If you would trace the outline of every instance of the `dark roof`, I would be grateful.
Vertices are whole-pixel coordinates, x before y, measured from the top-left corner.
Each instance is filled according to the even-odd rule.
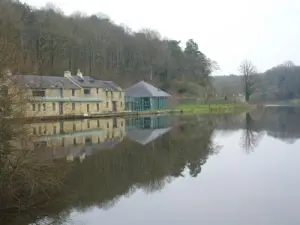
[[[126,89],[125,90],[125,96],[128,97],[168,97],[171,96],[167,93],[158,88],[151,85],[143,81],[141,81]]]
[[[71,78],[79,85],[84,88],[103,88],[116,91],[120,91],[121,89],[119,86],[112,81],[108,81],[98,80],[93,78],[89,76],[83,76],[82,78],[79,76],[72,76]]]
[[[16,77],[15,75],[16,81],[17,83],[21,85],[29,88],[38,89],[45,89],[58,88],[60,87],[70,89],[75,89],[79,88],[79,87],[67,78],[64,77],[48,76],[28,75],[17,75]]]

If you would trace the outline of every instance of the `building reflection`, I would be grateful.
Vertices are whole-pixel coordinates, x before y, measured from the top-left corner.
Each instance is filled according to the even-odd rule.
[[[112,148],[117,144],[121,142],[126,135],[125,122],[125,118],[106,118],[104,119],[90,119],[70,121],[62,121],[38,123],[28,124],[28,129],[33,138],[33,146],[35,150],[35,154],[38,158],[48,160],[62,158],[66,158],[69,162],[74,160],[78,157],[80,161],[84,160],[86,156],[90,155],[99,150]]]
[[[86,157],[104,149],[112,149],[119,143],[123,141],[126,136],[130,139],[142,145],[145,145],[157,139],[167,133],[172,129],[172,120],[170,116],[161,115],[163,116],[138,117],[134,118],[112,118],[92,119],[46,122],[39,122],[25,125],[32,139],[32,146],[35,156],[42,160],[65,159],[68,161],[73,161],[77,159],[82,162]]]
[[[127,134],[128,138],[137,142],[143,145],[145,145],[155,140],[165,134],[169,132],[172,128],[172,121],[171,117],[166,115],[161,115],[163,116],[155,116],[145,117],[131,118],[127,120],[126,119]]]

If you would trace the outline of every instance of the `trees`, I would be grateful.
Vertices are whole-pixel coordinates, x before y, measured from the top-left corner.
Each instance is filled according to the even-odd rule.
[[[239,70],[241,76],[243,76],[244,86],[245,100],[248,102],[250,98],[250,96],[254,93],[255,89],[254,86],[255,84],[254,79],[254,75],[257,74],[257,71],[255,67],[250,61],[246,60],[240,65]]]
[[[18,72],[26,74],[53,75],[57,76],[62,75],[62,71],[69,70],[75,73],[79,67],[84,74],[115,81],[124,86],[129,85],[141,79],[150,81],[161,87],[172,89],[172,82],[183,78],[188,82],[194,82],[205,86],[207,78],[213,69],[214,62],[210,60],[200,51],[196,42],[191,39],[187,42],[184,52],[179,41],[162,39],[159,33],[149,29],[133,32],[125,26],[116,25],[106,16],[102,16],[98,14],[89,16],[81,13],[76,13],[70,16],[64,15],[62,11],[50,4],[38,10],[12,0],[0,1],[0,13],[1,25],[0,40],[6,35],[13,35],[18,44],[17,53],[20,57],[18,61]],[[4,28],[3,24],[8,24]]]
[[[192,39],[190,39],[186,42],[186,46],[184,50],[185,62],[185,69],[186,75],[187,75],[197,82],[198,84],[202,86],[206,86],[209,82],[209,77],[215,67],[216,63],[207,58],[198,48],[198,44]]]

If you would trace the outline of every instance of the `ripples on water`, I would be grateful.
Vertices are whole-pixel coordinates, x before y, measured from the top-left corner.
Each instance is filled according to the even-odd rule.
[[[300,208],[299,182],[300,156],[298,139],[300,135],[300,111],[292,108],[268,108],[263,111],[254,111],[248,114],[213,116],[189,116],[181,117],[159,116],[124,119],[118,118],[91,120],[64,121],[29,124],[25,126],[30,138],[30,145],[34,156],[44,163],[55,163],[61,176],[60,180],[63,184],[57,192],[42,202],[37,202],[35,206],[18,214],[4,212],[2,224],[150,224],[233,224],[299,224],[300,216],[298,212]],[[18,139],[14,139],[14,146],[18,146]],[[5,201],[0,204],[5,206]]]

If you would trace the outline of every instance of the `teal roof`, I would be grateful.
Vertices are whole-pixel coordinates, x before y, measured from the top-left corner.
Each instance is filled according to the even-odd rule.
[[[41,98],[33,98],[33,101],[50,102],[100,102],[104,101],[103,99],[99,98],[70,98],[64,97],[60,98],[56,97],[45,97]]]

